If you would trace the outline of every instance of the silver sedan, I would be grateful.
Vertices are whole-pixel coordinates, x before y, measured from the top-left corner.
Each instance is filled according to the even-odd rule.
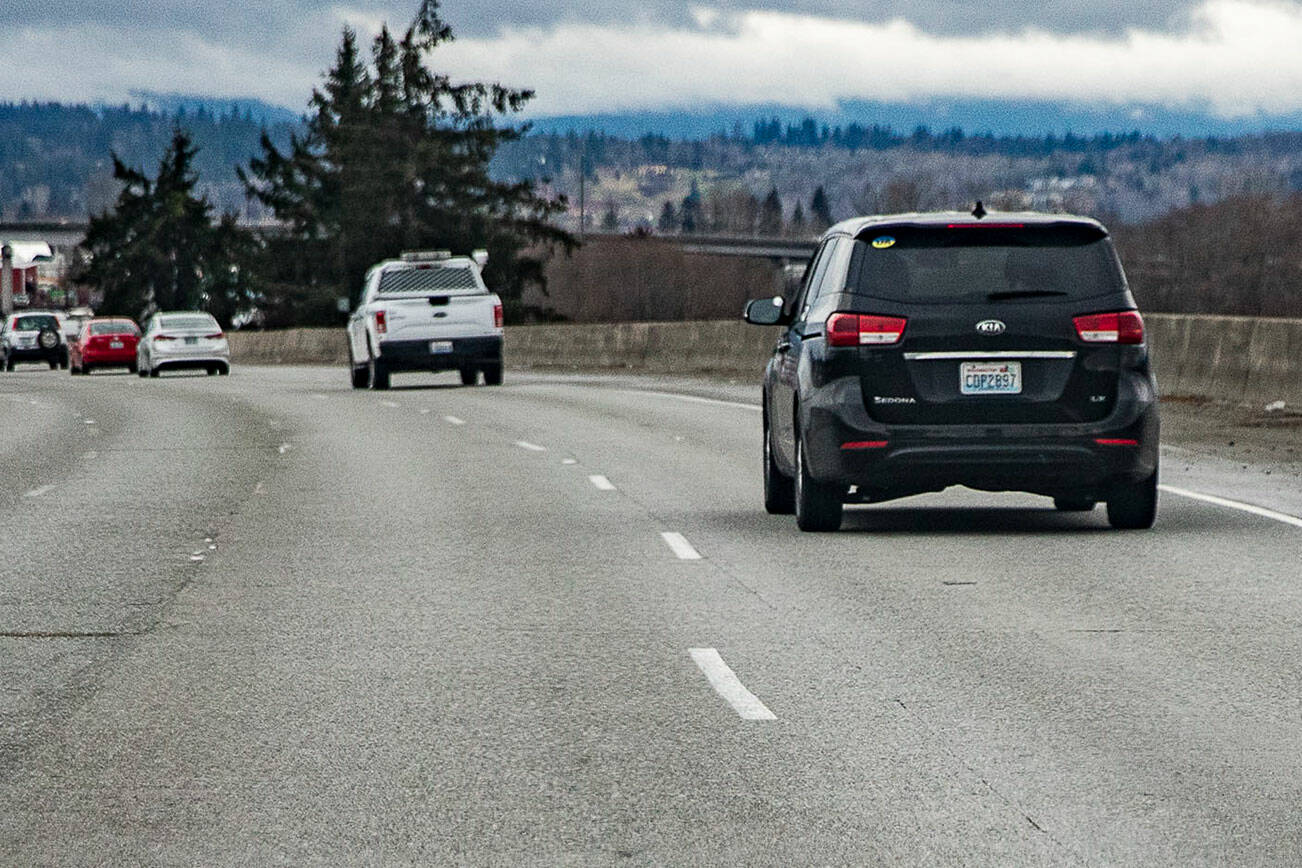
[[[156,377],[165,369],[204,369],[209,375],[229,373],[230,359],[228,342],[220,326],[212,315],[204,312],[190,311],[186,312],[158,312],[148,320],[137,350],[138,375]]]

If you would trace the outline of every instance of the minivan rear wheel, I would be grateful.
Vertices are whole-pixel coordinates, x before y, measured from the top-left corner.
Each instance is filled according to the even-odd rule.
[[[807,465],[801,436],[798,432],[795,439],[797,472],[794,484],[794,510],[798,529],[808,532],[826,532],[838,530],[842,521],[843,507],[838,487],[817,481],[810,476]]]
[[[775,462],[772,452],[771,432],[766,421],[763,427],[763,479],[764,505],[767,513],[775,515],[791,515],[795,508],[795,497],[794,480],[780,471]]]
[[[1151,528],[1155,522],[1158,501],[1157,474],[1156,469],[1149,477],[1139,482],[1119,485],[1114,488],[1107,499],[1107,514],[1110,525],[1118,529],[1144,529]]]

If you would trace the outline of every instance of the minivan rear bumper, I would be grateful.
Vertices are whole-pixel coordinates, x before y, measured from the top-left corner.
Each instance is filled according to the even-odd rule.
[[[1159,423],[1156,391],[1152,379],[1136,372],[1123,372],[1113,412],[1100,422],[1057,424],[886,425],[871,419],[863,408],[857,380],[848,377],[819,388],[803,408],[801,423],[810,475],[821,481],[854,487],[860,500],[882,500],[959,485],[986,491],[1023,491],[1052,496],[1068,495],[1104,499],[1111,485],[1145,479],[1158,467]]]

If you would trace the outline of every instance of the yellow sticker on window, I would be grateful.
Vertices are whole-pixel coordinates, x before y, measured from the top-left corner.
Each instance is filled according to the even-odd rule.
[[[873,240],[872,243],[873,248],[878,249],[886,249],[891,247],[896,243],[896,239],[890,236],[882,236]]]

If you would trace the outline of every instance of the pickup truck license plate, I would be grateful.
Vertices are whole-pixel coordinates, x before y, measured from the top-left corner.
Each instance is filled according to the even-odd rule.
[[[1020,394],[1022,390],[1021,362],[965,362],[960,364],[960,381],[961,393],[965,395]]]
[[[120,349],[124,348],[124,343],[120,341],[111,341],[109,345],[111,349]]]
[[[432,341],[430,345],[430,352],[433,354],[444,354],[453,352],[453,341]]]

